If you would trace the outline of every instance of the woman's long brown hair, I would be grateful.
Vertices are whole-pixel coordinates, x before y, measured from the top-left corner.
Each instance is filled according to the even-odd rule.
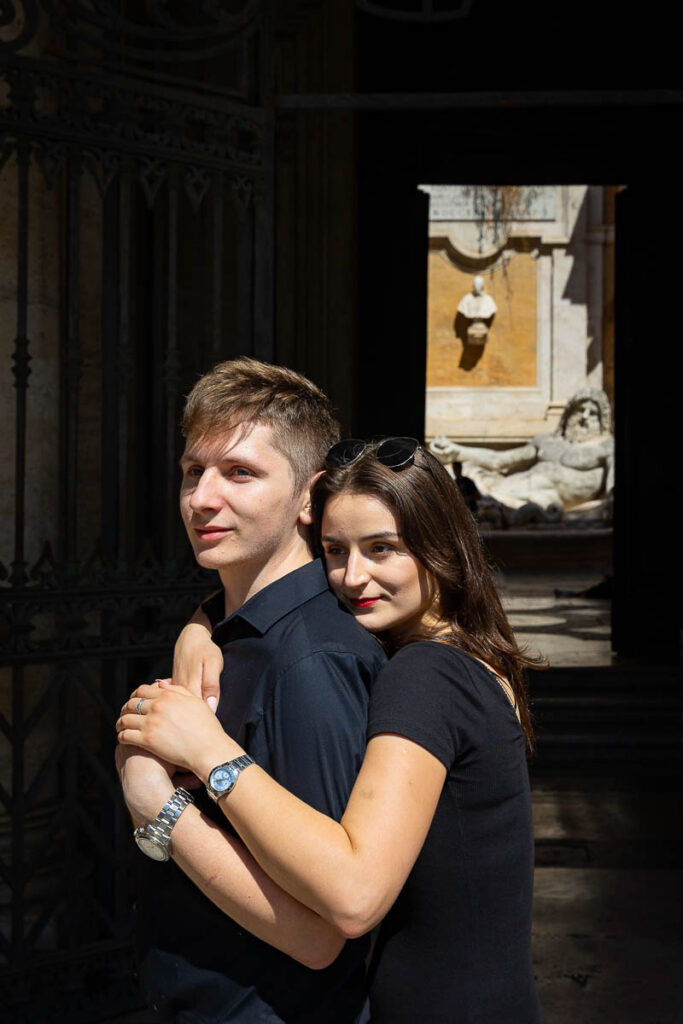
[[[395,513],[398,519],[406,546],[428,571],[437,585],[440,617],[451,629],[443,634],[441,626],[407,638],[402,643],[433,638],[450,644],[485,662],[494,672],[508,680],[514,695],[528,748],[533,750],[534,736],[526,689],[525,668],[542,666],[543,660],[519,649],[498,596],[477,527],[457,485],[437,459],[420,447],[416,451],[413,464],[397,471],[385,467],[375,458],[376,445],[370,445],[356,461],[347,466],[330,469],[317,482],[313,496],[313,506],[318,544],[324,507],[330,498],[343,492],[375,497]]]

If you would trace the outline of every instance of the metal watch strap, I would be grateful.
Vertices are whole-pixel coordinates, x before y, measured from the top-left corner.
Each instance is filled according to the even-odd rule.
[[[230,766],[240,772],[250,765],[254,763],[253,759],[249,755],[245,754],[233,759],[229,762]]]
[[[193,795],[182,787],[178,787],[154,819],[140,830],[157,839],[167,848],[170,843],[171,833],[180,815],[187,806],[195,801]]]
[[[178,787],[156,817],[147,827],[149,830],[152,826],[166,842],[170,841],[171,832],[182,812],[189,804],[194,802],[193,796],[182,787]]]

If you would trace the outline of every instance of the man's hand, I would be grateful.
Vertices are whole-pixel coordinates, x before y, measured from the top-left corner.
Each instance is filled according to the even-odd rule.
[[[129,810],[135,827],[145,825],[155,817],[176,789],[172,779],[175,767],[148,752],[133,746],[124,747],[119,744],[116,749],[115,761],[122,786],[124,798]]]
[[[223,658],[221,650],[211,639],[211,624],[200,608],[182,630],[175,645],[172,675],[174,684],[184,687],[196,696],[206,701],[211,709],[215,713],[220,695],[220,678],[223,667]]]

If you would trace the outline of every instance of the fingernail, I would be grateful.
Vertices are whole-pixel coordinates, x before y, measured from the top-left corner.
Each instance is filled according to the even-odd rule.
[[[218,702],[218,698],[212,695],[207,698],[207,703],[215,715],[217,707]]]

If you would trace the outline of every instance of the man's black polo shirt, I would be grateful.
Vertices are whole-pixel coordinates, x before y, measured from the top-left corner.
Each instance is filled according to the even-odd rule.
[[[364,756],[369,688],[385,658],[378,642],[355,621],[329,590],[321,561],[314,561],[270,584],[226,620],[222,592],[204,606],[214,626],[213,639],[223,650],[225,662],[217,715],[225,728],[266,771],[303,800],[339,821]],[[363,961],[368,946],[365,939],[348,942],[334,964],[322,971],[309,970],[241,929],[201,894],[175,866],[166,867],[149,863],[139,907],[139,934],[147,954],[143,971],[151,1000],[162,1012],[162,1018],[194,1024],[223,1021],[265,1024],[280,1022],[324,1022],[328,1024],[352,1024],[363,1006],[365,991]],[[202,790],[197,801],[202,810],[227,829],[231,826]]]

